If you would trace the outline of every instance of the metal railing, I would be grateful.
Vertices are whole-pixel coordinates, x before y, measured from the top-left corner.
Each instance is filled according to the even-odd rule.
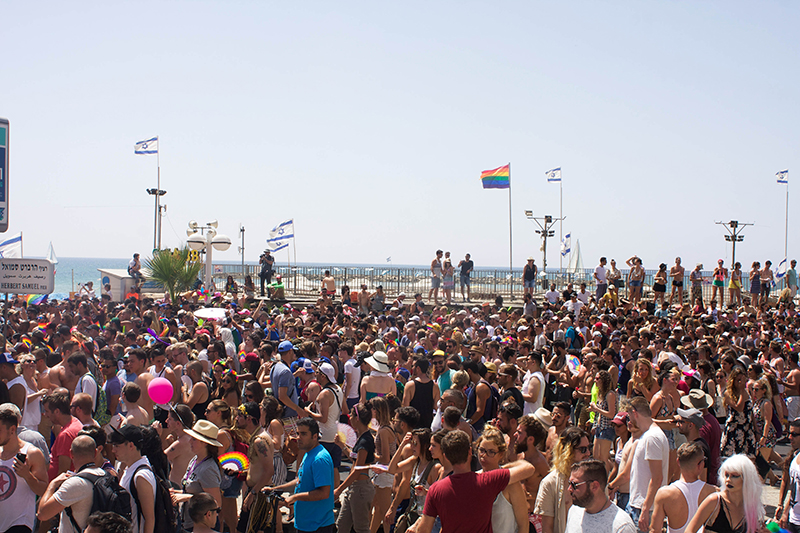
[[[341,294],[341,288],[346,284],[354,294],[360,290],[365,283],[370,291],[381,285],[388,298],[394,298],[402,291],[410,298],[419,291],[426,300],[431,286],[431,274],[428,268],[407,268],[380,266],[279,266],[274,269],[275,273],[281,275],[289,294],[311,296],[319,294],[325,270],[329,270],[335,279],[337,292]],[[499,295],[506,299],[521,299],[523,292],[522,270],[494,269],[474,269],[470,275],[472,299],[493,300]],[[536,294],[540,294],[548,290],[551,283],[555,283],[557,290],[562,291],[568,283],[573,283],[577,291],[580,283],[586,283],[588,292],[595,293],[594,268],[569,271],[565,269],[548,271],[537,280]],[[244,264],[244,274],[242,265],[228,264],[216,264],[214,268],[214,281],[217,287],[222,288],[229,274],[241,285],[246,275],[250,275],[258,289],[260,266]],[[652,299],[652,286],[657,270],[646,270],[643,285],[643,297]],[[701,271],[705,280],[702,290],[704,301],[708,302],[712,296],[711,271]],[[628,270],[621,270],[623,275],[620,293],[622,297],[629,297]],[[454,276],[453,302],[461,298],[459,273],[457,269]],[[684,293],[688,299],[691,288],[688,268],[684,277]],[[743,296],[749,293],[748,273],[743,271]],[[779,293],[785,286],[785,280],[776,281],[772,294]],[[728,302],[728,279],[724,285],[725,301]],[[670,278],[667,288],[667,298],[672,289]],[[440,286],[440,298],[444,292]]]

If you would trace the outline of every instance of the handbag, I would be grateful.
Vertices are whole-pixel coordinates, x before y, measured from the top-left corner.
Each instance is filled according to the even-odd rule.
[[[417,522],[420,516],[416,506],[417,502],[415,494],[416,494],[415,488],[417,484],[414,480],[415,476],[412,476],[410,482],[410,500],[407,510],[401,515],[396,524],[394,529],[395,533],[405,533],[407,529]],[[427,464],[420,477],[423,482],[427,479],[433,466],[436,461],[432,460]]]

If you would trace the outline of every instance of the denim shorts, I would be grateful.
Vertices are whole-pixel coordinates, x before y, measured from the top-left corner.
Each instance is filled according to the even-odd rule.
[[[240,494],[243,483],[243,481],[235,477],[231,481],[230,486],[224,489],[222,493],[222,497],[227,498],[237,498]],[[223,476],[226,474],[222,474]]]
[[[595,428],[595,437],[599,439],[613,442],[615,438],[615,432],[613,428],[604,428],[606,429]]]
[[[524,280],[524,288],[536,288],[536,281],[534,280]]]
[[[461,275],[460,278],[460,285],[463,286],[469,286],[471,285],[470,276],[468,275]]]

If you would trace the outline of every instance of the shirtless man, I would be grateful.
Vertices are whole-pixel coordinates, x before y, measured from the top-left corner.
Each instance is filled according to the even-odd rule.
[[[531,415],[527,415],[520,418],[516,436],[515,451],[519,454],[518,459],[524,459],[534,466],[535,474],[523,481],[529,506],[529,513],[533,511],[541,480],[549,473],[550,467],[545,457],[541,452],[539,448],[545,445],[547,433],[543,426]]]
[[[784,381],[781,381],[785,388],[786,401],[788,413],[788,419],[790,423],[800,417],[800,366],[798,366],[798,352],[790,351],[788,355],[787,373]]]
[[[367,289],[367,284],[362,284],[361,290],[358,294],[358,301],[359,313],[369,314],[369,306],[370,302],[371,294]]]
[[[149,424],[152,417],[140,404],[141,395],[141,389],[135,381],[130,383],[126,383],[122,390],[121,398],[126,409],[127,416],[123,420],[121,425],[127,424],[140,426]],[[121,417],[124,415],[118,415]]]
[[[431,287],[428,298],[434,297],[434,304],[438,306],[438,293],[442,278],[442,262],[443,250],[437,250],[435,259],[431,263],[430,270],[432,274],[431,279]]]
[[[191,388],[191,379],[185,373],[185,368],[188,363],[188,348],[185,342],[180,342],[167,347],[167,355],[172,358],[173,366],[173,371],[176,377],[182,385],[178,387],[178,392],[173,394],[173,403],[183,403],[182,392],[182,386],[186,386],[187,388]]]
[[[236,411],[236,424],[252,436],[249,442],[248,456],[250,460],[250,467],[247,472],[246,479],[246,484],[249,491],[242,504],[242,515],[248,512],[254,502],[256,494],[260,493],[261,489],[272,484],[274,472],[273,460],[274,448],[272,439],[260,423],[262,418],[261,409],[255,402],[245,402]]]
[[[661,533],[665,518],[671,531],[682,530],[697,511],[700,503],[708,496],[716,491],[716,487],[705,482],[700,479],[700,472],[705,469],[705,459],[702,447],[694,441],[682,444],[677,452],[680,469],[680,479],[669,485],[660,487],[655,495],[654,507],[649,529],[650,533]]]
[[[77,385],[79,377],[73,373],[66,363],[67,359],[78,349],[78,345],[75,341],[69,340],[62,343],[61,361],[50,369],[49,375],[51,384],[53,388],[63,387],[70,391],[74,391]]]
[[[673,303],[673,299],[677,290],[679,304],[683,305],[683,282],[685,273],[685,269],[681,265],[681,258],[677,257],[675,260],[675,264],[670,270],[669,274],[672,279],[672,289],[669,301],[670,307]]]
[[[169,380],[173,386],[173,393],[172,402],[179,403],[179,399],[181,392],[181,381],[172,368],[166,366],[167,360],[164,350],[159,348],[154,350],[152,358],[153,365],[148,368],[148,372],[154,377],[163,377]]]
[[[331,275],[330,270],[326,270],[323,278],[321,282],[321,289],[327,293],[331,298],[335,295],[335,278]]]
[[[166,428],[169,433],[164,435],[165,444],[171,440],[167,447],[164,451],[171,465],[170,480],[180,486],[187,467],[194,454],[190,448],[190,444],[193,438],[184,432],[184,429],[191,427],[193,418],[191,411],[186,405],[177,405],[175,411],[171,411],[168,416],[166,422]]]
[[[153,419],[154,403],[147,392],[150,381],[155,377],[147,371],[147,364],[149,361],[147,354],[143,349],[134,349],[129,352],[129,363],[130,371],[137,376],[135,382],[139,387],[142,392],[138,400],[138,404],[145,410],[149,418],[146,423]]]
[[[561,434],[570,424],[571,405],[567,402],[562,402],[557,403],[553,408],[551,414],[553,424],[548,430],[545,455],[546,460],[550,463],[552,459],[552,451],[559,439]]]

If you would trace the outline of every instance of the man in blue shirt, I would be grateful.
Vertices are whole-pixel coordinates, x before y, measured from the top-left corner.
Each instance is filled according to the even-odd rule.
[[[273,394],[285,407],[284,418],[291,418],[299,416],[306,416],[308,413],[297,404],[298,398],[297,390],[295,384],[295,379],[289,367],[295,359],[294,347],[291,341],[284,341],[279,344],[278,350],[281,361],[275,364],[270,373],[270,378]]]
[[[298,447],[300,452],[305,454],[298,470],[297,479],[274,488],[266,487],[265,492],[272,490],[280,492],[286,491],[294,487],[294,493],[285,499],[288,504],[294,504],[295,528],[298,533],[332,533],[334,528],[334,500],[333,481],[334,471],[332,458],[328,452],[319,442],[319,424],[312,418],[308,417],[297,421]]]

